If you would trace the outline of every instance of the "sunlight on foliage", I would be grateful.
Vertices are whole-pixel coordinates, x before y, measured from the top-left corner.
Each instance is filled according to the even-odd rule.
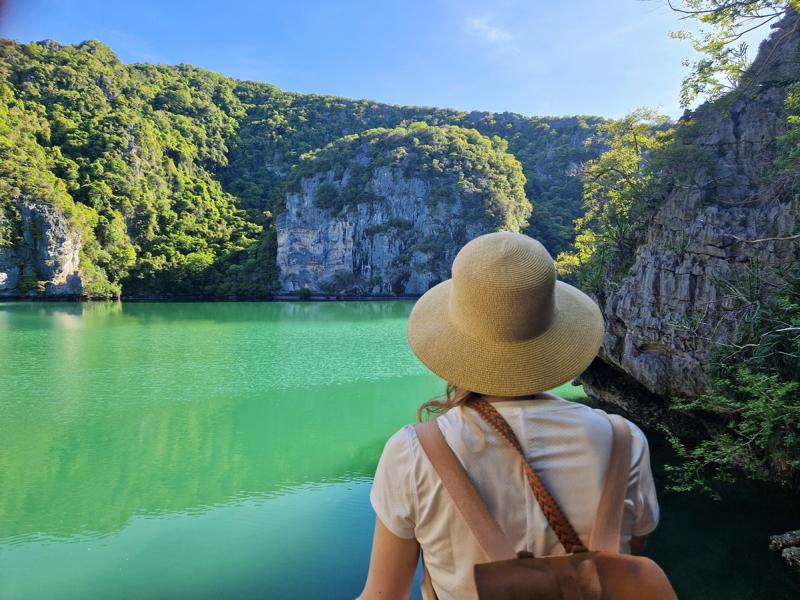
[[[555,265],[562,275],[573,276],[583,289],[590,292],[599,292],[612,273],[624,273],[630,265],[640,232],[640,224],[631,218],[631,210],[637,202],[644,198],[657,176],[649,164],[654,153],[665,145],[669,132],[669,118],[647,109],[639,109],[617,121],[606,123],[600,129],[602,143],[607,149],[600,157],[588,162],[584,168],[583,203],[584,215],[575,221],[576,236],[573,248],[558,255]]]
[[[749,48],[743,37],[750,32],[777,21],[785,14],[789,4],[797,8],[800,4],[797,0],[739,0],[677,0],[668,2],[671,8],[687,19],[695,20],[701,26],[698,34],[684,30],[672,32],[673,39],[690,41],[693,49],[701,55],[697,60],[684,60],[684,66],[690,68],[682,83],[680,98],[682,107],[690,107],[700,98],[713,100],[739,86],[750,62],[748,54]]]
[[[376,129],[455,126],[479,132],[476,147],[452,139],[448,152],[470,152],[489,143],[498,153],[512,153],[521,164],[526,179],[513,183],[515,195],[521,182],[537,209],[525,231],[537,237],[555,253],[567,247],[573,238],[572,221],[581,214],[580,164],[599,155],[600,147],[582,145],[603,120],[595,117],[543,118],[420,107],[391,106],[374,102],[285,92],[269,84],[236,80],[187,65],[124,65],[108,47],[94,40],[72,46],[50,41],[26,44],[3,39],[0,48],[0,248],[21,248],[20,202],[29,201],[56,205],[82,233],[80,271],[88,297],[137,296],[268,297],[277,286],[275,215],[283,209],[287,175],[305,158],[338,139]],[[480,188],[502,181],[479,169],[505,169],[503,164],[484,161],[480,149],[474,158],[462,157],[458,185],[465,194],[495,193]],[[446,156],[431,156],[430,176],[445,172],[458,162]],[[369,192],[354,181],[346,193],[371,201]],[[342,199],[326,190],[319,200],[334,209]],[[410,147],[397,148],[393,160],[403,162]],[[502,201],[492,217],[504,221]],[[508,226],[524,226],[527,217]]]

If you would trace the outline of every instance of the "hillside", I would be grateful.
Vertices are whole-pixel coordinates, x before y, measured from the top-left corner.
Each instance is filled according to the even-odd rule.
[[[269,84],[239,81],[190,66],[124,65],[109,48],[94,40],[74,46],[48,41],[25,45],[4,39],[0,49],[0,296],[267,297],[278,289],[277,244],[274,216],[285,211],[289,184],[304,167],[304,157],[342,138],[377,128],[393,129],[421,122],[433,127],[454,126],[477,130],[482,137],[503,139],[504,148],[520,162],[526,181],[524,191],[534,208],[530,221],[518,225],[545,242],[554,254],[570,244],[573,220],[581,214],[579,165],[600,153],[598,145],[585,145],[600,120],[592,117],[548,118],[399,106],[322,96],[287,93]],[[481,172],[458,160],[452,176],[480,189],[505,176],[490,160]]]

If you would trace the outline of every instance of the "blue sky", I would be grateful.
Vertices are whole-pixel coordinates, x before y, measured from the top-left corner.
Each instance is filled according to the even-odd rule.
[[[678,91],[685,70],[680,61],[691,54],[689,43],[670,40],[669,32],[687,26],[660,0],[504,0],[497,1],[449,0],[362,1],[358,0],[226,1],[7,0],[0,35],[27,42],[51,38],[68,44],[95,38],[111,46],[124,62],[189,63],[238,78],[270,82],[286,90],[364,98],[391,103],[449,107],[467,110],[511,111],[529,115],[595,114],[616,118],[639,106],[653,107],[673,117],[679,116]]]

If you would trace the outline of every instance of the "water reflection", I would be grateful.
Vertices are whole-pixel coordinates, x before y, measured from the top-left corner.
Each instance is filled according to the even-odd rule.
[[[38,328],[49,328],[55,326],[74,317],[85,319],[94,317],[101,318],[123,313],[123,306],[121,302],[103,302],[0,302],[0,315],[5,319],[0,319],[0,323],[11,324],[10,317],[14,317],[13,326],[17,328],[31,326]],[[54,319],[50,321],[42,317],[50,317]]]
[[[369,551],[372,515],[367,498],[369,479],[386,436],[412,418],[417,403],[442,389],[410,353],[404,340],[410,302],[349,303],[133,304],[107,303],[0,303],[0,573],[0,598],[166,597],[175,598],[259,597],[327,597],[354,597],[360,587]],[[314,576],[304,571],[309,557],[314,557]]]
[[[60,541],[47,540],[0,548],[0,570],[13,576],[0,577],[0,597],[17,599],[36,598],[80,599],[89,598],[354,598],[361,589],[368,557],[372,520],[364,517],[371,513],[367,500],[369,481],[362,478],[346,483],[301,485],[274,496],[239,498],[224,505],[200,508],[187,512],[133,517],[125,528],[113,535],[75,535]]]
[[[0,305],[26,325],[32,317],[51,326],[16,328],[0,347],[4,376],[0,382],[0,418],[4,450],[0,462],[4,485],[0,487],[0,537],[20,542],[35,535],[66,536],[86,532],[106,533],[121,530],[133,516],[185,511],[224,504],[233,498],[271,495],[308,482],[330,482],[370,476],[387,434],[412,418],[415,404],[441,389],[437,381],[420,369],[403,342],[408,303],[363,303],[367,315],[389,315],[383,318],[362,317],[348,304],[234,304],[134,305],[64,305]],[[298,327],[298,310],[315,325]],[[83,327],[64,326],[65,319],[77,319]]]
[[[71,406],[69,419],[43,413],[8,432],[2,469],[4,485],[0,489],[0,537],[34,534],[65,535],[88,531],[109,532],[122,528],[133,515],[185,510],[222,504],[237,496],[268,495],[302,483],[351,480],[356,476],[371,476],[381,448],[393,424],[410,418],[408,394],[418,389],[418,397],[430,391],[430,380],[421,378],[394,389],[375,383],[339,386],[335,394],[314,388],[237,398],[207,398],[189,402],[154,402],[103,410]],[[363,404],[377,401],[386,407],[382,412],[364,410]]]
[[[358,593],[366,567],[373,516],[367,499],[370,476],[387,436],[413,417],[417,403],[441,391],[441,382],[426,373],[405,344],[405,325],[411,302],[238,304],[0,303],[0,598],[86,598],[353,597]],[[729,491],[722,505],[701,496],[662,496],[663,522],[652,539],[651,550],[672,578],[682,598],[797,598],[800,584],[766,548],[766,536],[797,526],[796,499],[769,486],[742,484]],[[669,450],[651,436],[656,473]]]

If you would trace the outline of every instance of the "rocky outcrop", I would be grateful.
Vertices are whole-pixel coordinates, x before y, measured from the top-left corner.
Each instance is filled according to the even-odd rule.
[[[287,195],[286,210],[277,220],[279,282],[282,293],[290,293],[305,288],[314,293],[338,293],[375,296],[420,295],[437,283],[449,277],[449,268],[458,249],[470,239],[487,231],[478,223],[469,223],[459,217],[463,207],[459,197],[448,203],[432,203],[430,185],[421,179],[407,177],[398,169],[379,167],[373,174],[367,185],[380,201],[353,205],[332,217],[330,211],[316,206],[315,199],[322,183],[326,182],[339,190],[347,183],[348,172],[337,182],[332,172],[302,181],[300,191]]]
[[[637,250],[634,265],[621,283],[608,286],[602,299],[607,325],[600,361],[584,377],[590,393],[618,404],[636,404],[637,398],[630,398],[628,378],[636,381],[653,397],[695,396],[706,390],[709,382],[705,366],[712,347],[729,340],[734,325],[733,302],[736,288],[748,285],[754,275],[798,260],[798,243],[789,238],[800,231],[800,198],[789,181],[775,173],[774,164],[778,152],[776,139],[787,130],[787,116],[783,105],[790,85],[800,79],[800,36],[796,14],[790,14],[762,46],[742,89],[714,103],[707,104],[685,117],[681,125],[689,133],[685,143],[703,149],[709,161],[694,174],[694,185],[669,187],[662,197],[651,199],[657,207],[642,245]],[[656,420],[658,411],[643,411]]]
[[[770,536],[769,541],[769,549],[777,551],[781,551],[782,558],[784,559],[788,566],[800,572],[800,530],[796,530],[779,535]]]
[[[73,297],[80,296],[83,288],[79,268],[81,241],[80,232],[72,226],[67,217],[53,205],[28,201],[18,201],[17,206],[20,218],[21,237],[16,245],[10,248],[0,248],[0,297]]]
[[[477,235],[499,229],[518,231],[530,213],[530,204],[523,193],[524,180],[519,163],[491,140],[474,131],[455,127],[424,127],[413,129],[376,130],[338,142],[317,155],[298,176],[293,191],[287,194],[285,208],[276,220],[280,292],[357,296],[417,296],[450,276],[450,267],[458,249]]]

